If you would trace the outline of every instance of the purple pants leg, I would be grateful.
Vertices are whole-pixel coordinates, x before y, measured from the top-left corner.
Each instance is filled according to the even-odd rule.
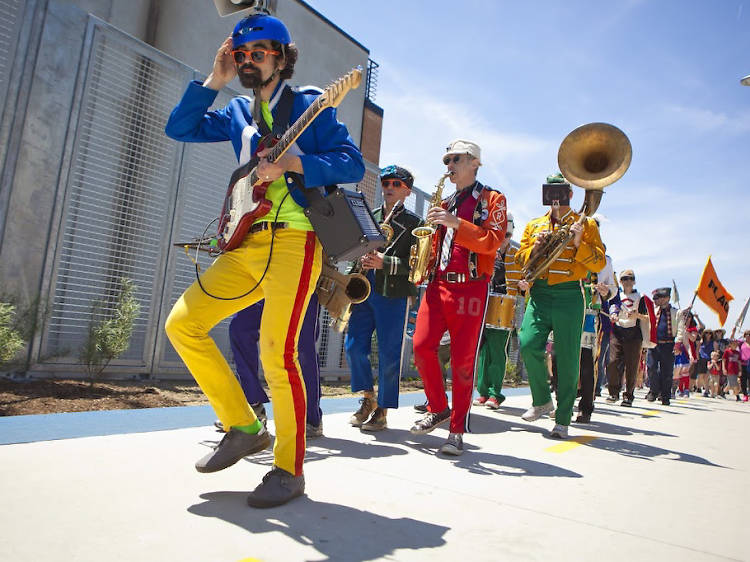
[[[229,337],[240,383],[249,404],[268,403],[269,399],[259,380],[259,353],[258,349],[259,333],[264,301],[261,301],[235,314],[229,325]],[[319,306],[317,295],[312,294],[301,329],[298,345],[299,360],[306,388],[307,398],[307,422],[316,426],[320,424],[322,417],[322,411],[320,407],[320,373],[316,348],[316,343],[319,336]]]

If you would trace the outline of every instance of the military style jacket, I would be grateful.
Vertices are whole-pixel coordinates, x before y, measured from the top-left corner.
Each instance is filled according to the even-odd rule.
[[[394,231],[393,237],[384,251],[383,268],[375,270],[375,285],[372,289],[382,296],[394,298],[412,296],[416,296],[416,288],[408,279],[410,270],[409,263],[410,247],[417,242],[411,231],[422,224],[422,219],[402,206],[393,214],[389,223]],[[373,210],[374,217],[379,224],[384,220],[384,207]]]
[[[606,263],[604,249],[597,226],[593,219],[586,218],[583,223],[584,228],[580,246],[576,249],[571,240],[562,253],[539,278],[546,279],[549,285],[570,281],[578,281],[585,278],[589,271],[597,273],[603,269]],[[528,260],[538,234],[542,232],[555,230],[566,224],[571,224],[579,219],[580,215],[570,209],[553,227],[550,212],[541,217],[532,220],[526,226],[520,243],[520,247],[516,254],[516,262],[522,267]]]

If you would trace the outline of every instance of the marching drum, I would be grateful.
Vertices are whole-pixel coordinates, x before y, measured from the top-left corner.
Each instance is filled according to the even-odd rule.
[[[513,329],[514,320],[515,296],[495,293],[490,293],[485,320],[486,327],[496,329],[506,330],[509,331]]]
[[[581,338],[581,348],[593,349],[596,342],[596,335],[595,320],[597,312],[588,308],[585,312],[582,335]]]

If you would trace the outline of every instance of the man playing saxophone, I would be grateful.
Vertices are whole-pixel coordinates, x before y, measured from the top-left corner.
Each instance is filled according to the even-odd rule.
[[[350,420],[351,425],[366,431],[378,431],[387,428],[386,414],[388,408],[398,408],[398,403],[403,337],[407,319],[409,297],[416,296],[416,287],[408,280],[410,247],[416,241],[411,231],[421,224],[422,220],[403,206],[404,200],[410,195],[414,180],[412,174],[404,168],[392,165],[382,169],[380,174],[384,205],[372,213],[380,224],[387,221],[392,233],[386,248],[365,254],[358,263],[365,272],[372,288],[368,297],[363,303],[353,305],[345,341],[346,356],[351,372],[351,387],[353,392],[363,391],[360,409],[353,414]],[[370,360],[372,332],[377,333],[378,349],[378,396],[375,400],[372,369]]]
[[[469,430],[469,412],[474,383],[477,352],[483,327],[490,280],[493,274],[496,251],[504,241],[507,224],[505,195],[484,185],[475,179],[481,162],[480,147],[472,141],[455,140],[448,147],[443,159],[451,181],[456,187],[456,193],[429,209],[426,220],[438,229],[432,237],[431,256],[426,293],[420,304],[413,341],[416,367],[423,381],[428,403],[428,412],[410,428],[413,434],[425,434],[450,421],[449,438],[440,450],[443,454],[460,455],[463,451],[463,433]],[[438,348],[445,329],[451,334],[452,412],[448,405],[438,357]]]
[[[543,199],[551,207],[551,211],[527,224],[515,259],[523,268],[533,253],[542,251],[548,237],[568,225],[572,237],[556,260],[537,276],[530,289],[530,297],[519,336],[522,356],[526,366],[533,400],[532,405],[521,417],[526,421],[534,421],[555,409],[552,401],[545,358],[545,348],[550,332],[554,332],[554,347],[557,364],[557,407],[554,427],[550,436],[567,439],[578,384],[581,336],[584,316],[584,298],[581,283],[589,271],[597,273],[605,266],[604,250],[596,223],[589,217],[580,222],[580,215],[572,210],[568,204],[573,191],[561,173],[547,178]],[[530,284],[525,279],[518,283],[521,290],[528,290]]]

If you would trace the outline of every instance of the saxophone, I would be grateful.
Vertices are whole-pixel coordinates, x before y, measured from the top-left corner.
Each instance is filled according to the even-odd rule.
[[[416,285],[421,284],[431,273],[434,262],[431,264],[432,244],[432,238],[437,229],[430,223],[426,222],[424,225],[417,227],[412,230],[412,235],[417,238],[417,243],[411,246],[409,264],[410,268],[409,281]],[[445,180],[454,172],[446,172],[440,179],[436,186],[436,190],[430,201],[429,208],[438,207],[442,204],[442,194]]]

